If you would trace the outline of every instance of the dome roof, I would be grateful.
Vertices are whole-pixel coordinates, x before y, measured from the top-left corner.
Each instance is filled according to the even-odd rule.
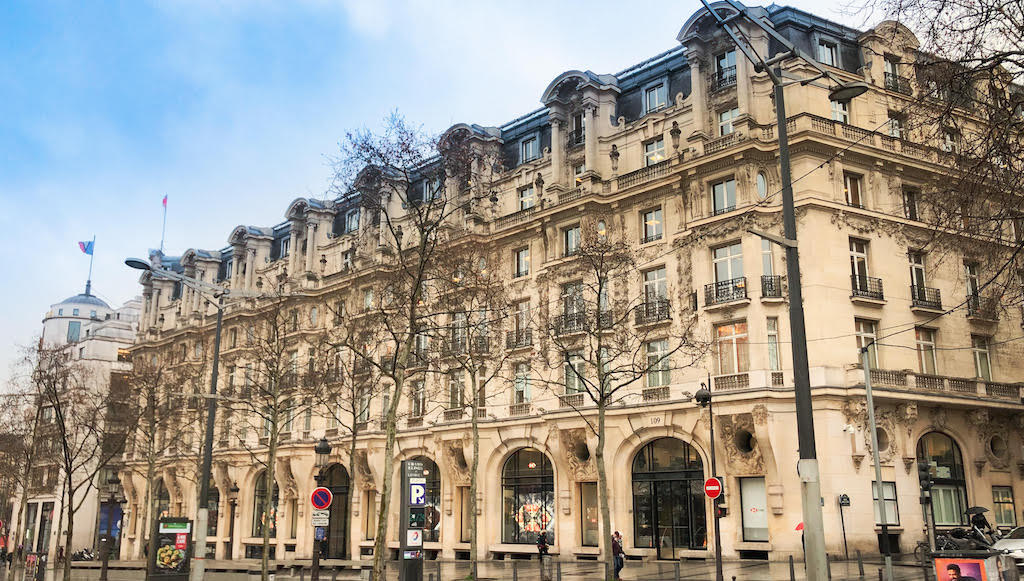
[[[58,305],[73,304],[79,304],[92,305],[108,309],[112,308],[105,302],[94,295],[82,293],[68,298],[58,303]]]

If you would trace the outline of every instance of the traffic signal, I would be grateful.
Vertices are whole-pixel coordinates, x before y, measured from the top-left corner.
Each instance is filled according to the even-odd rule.
[[[930,464],[920,461],[918,463],[918,471],[921,491],[925,491],[930,490],[933,484]]]
[[[715,509],[717,518],[724,518],[727,516],[728,508],[724,503],[720,504],[716,504]]]

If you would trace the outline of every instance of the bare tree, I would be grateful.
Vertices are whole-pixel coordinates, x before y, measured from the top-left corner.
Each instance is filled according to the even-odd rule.
[[[388,119],[381,134],[363,131],[348,134],[335,161],[335,188],[343,195],[359,192],[362,207],[369,213],[382,257],[374,271],[374,286],[380,293],[364,290],[363,312],[354,317],[344,346],[364,364],[376,368],[389,387],[382,419],[386,436],[372,575],[373,581],[383,581],[399,407],[415,364],[412,357],[417,334],[431,325],[425,295],[440,252],[450,240],[463,234],[465,221],[472,219],[486,195],[479,192],[480,183],[472,180],[484,162],[467,133],[448,134],[443,141],[408,125],[398,114]]]
[[[542,351],[550,368],[559,379],[546,379],[547,386],[559,397],[561,406],[575,410],[596,438],[595,459],[601,524],[599,545],[603,559],[610,559],[609,540],[611,529],[606,460],[606,411],[612,404],[629,399],[651,401],[668,399],[671,370],[690,367],[703,358],[707,351],[707,343],[697,338],[696,317],[681,295],[674,303],[668,299],[665,269],[643,272],[644,281],[637,280],[641,260],[632,244],[605,231],[603,225],[612,221],[596,216],[582,224],[574,244],[565,249],[572,258],[555,274],[562,282],[559,301],[544,306],[548,344]]]
[[[46,453],[47,444],[39,432],[42,407],[30,389],[14,380],[12,384],[12,391],[4,396],[4,404],[0,409],[0,470],[4,474],[5,489],[11,493],[21,493],[16,513],[8,516],[6,522],[11,523],[16,515],[18,526],[14,531],[7,530],[9,545],[8,550],[21,557],[15,550],[22,545],[26,528],[25,517],[30,491],[36,487],[32,477],[37,452]],[[17,561],[9,568],[7,576],[8,581],[14,581]],[[44,479],[40,478],[38,484],[42,485]]]

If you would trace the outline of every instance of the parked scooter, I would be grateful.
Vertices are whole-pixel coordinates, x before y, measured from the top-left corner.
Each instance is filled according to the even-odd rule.
[[[72,561],[90,561],[96,559],[96,555],[91,550],[87,548],[83,548],[83,549],[72,554]]]

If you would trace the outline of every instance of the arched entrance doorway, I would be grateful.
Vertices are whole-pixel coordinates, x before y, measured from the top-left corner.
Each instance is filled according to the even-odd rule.
[[[321,557],[329,559],[346,559],[348,555],[349,511],[349,489],[350,481],[348,471],[340,464],[332,464],[325,472],[321,485],[331,490],[333,498],[330,508],[330,518],[327,533],[327,542],[321,544]]]
[[[502,502],[503,506],[502,541],[508,543],[533,544],[541,531],[546,532],[549,543],[555,543],[553,524],[555,511],[553,485],[553,471],[551,463],[543,453],[530,447],[515,451],[506,461],[502,473]]]
[[[632,482],[634,506],[634,541],[637,548],[655,548],[659,559],[679,559],[685,549],[706,549],[706,519],[703,489],[704,472],[702,462],[695,449],[681,440],[666,437],[649,442],[635,456],[632,468]]]
[[[157,486],[157,499],[156,514],[158,518],[166,517],[170,516],[170,495],[163,479],[160,479]]]
[[[421,462],[424,468],[423,476],[426,480],[426,496],[424,533],[424,542],[438,542],[440,538],[441,514],[440,510],[441,504],[441,479],[439,470],[435,462],[423,456],[412,458]]]
[[[921,437],[917,446],[917,460],[931,466],[933,475],[933,484],[931,491],[933,517],[935,526],[958,526],[967,524],[965,515],[967,500],[965,475],[961,453],[958,446],[950,436],[940,432],[931,432]]]

